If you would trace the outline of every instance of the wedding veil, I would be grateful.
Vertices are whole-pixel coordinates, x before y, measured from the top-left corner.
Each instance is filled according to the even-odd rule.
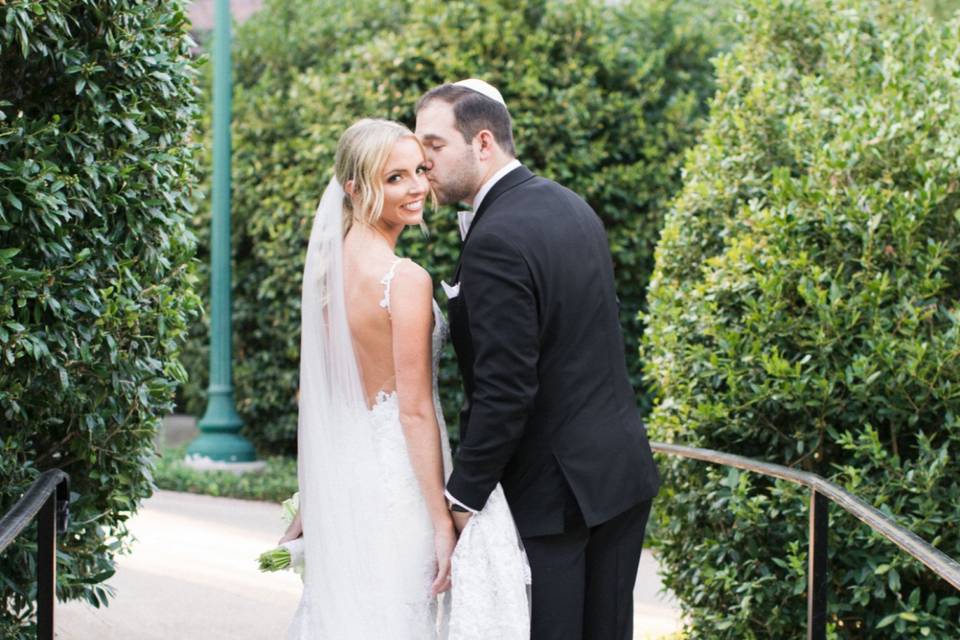
[[[380,478],[374,435],[350,332],[345,305],[343,248],[344,226],[344,192],[334,176],[324,192],[313,221],[303,277],[298,435],[298,473],[305,556],[304,595],[288,637],[293,638],[317,637],[370,639],[381,637],[394,615],[377,595],[393,592],[395,578],[391,572],[392,543],[390,533],[383,530],[384,492]],[[357,602],[381,603],[362,619],[356,618]]]

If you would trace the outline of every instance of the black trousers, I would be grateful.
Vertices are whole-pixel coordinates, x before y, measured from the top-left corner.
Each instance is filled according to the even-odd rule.
[[[652,501],[647,500],[606,522],[591,528],[586,526],[578,510],[570,515],[563,534],[523,538],[532,573],[532,601],[531,640],[631,640],[633,636],[633,590]]]

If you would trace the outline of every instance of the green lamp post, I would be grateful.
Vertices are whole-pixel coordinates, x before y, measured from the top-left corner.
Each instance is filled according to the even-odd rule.
[[[188,463],[197,467],[232,467],[238,470],[259,467],[253,445],[238,433],[243,422],[236,410],[232,380],[231,343],[232,334],[231,305],[231,95],[232,89],[230,28],[231,18],[229,0],[215,0],[214,51],[213,181],[212,204],[210,378],[208,392],[208,403],[205,414],[199,423],[200,434],[187,448]]]

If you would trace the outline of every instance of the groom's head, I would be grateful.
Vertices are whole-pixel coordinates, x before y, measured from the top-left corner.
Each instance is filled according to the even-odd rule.
[[[471,202],[485,181],[515,156],[511,119],[499,91],[486,83],[478,80],[469,80],[454,84],[445,84],[428,91],[416,104],[416,134],[424,146],[430,167],[428,176],[441,204],[448,204],[462,201]]]

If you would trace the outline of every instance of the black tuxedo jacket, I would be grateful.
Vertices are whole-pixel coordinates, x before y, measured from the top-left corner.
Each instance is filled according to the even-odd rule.
[[[587,203],[571,191],[520,166],[499,180],[484,198],[465,239],[455,277],[460,293],[449,300],[449,322],[464,384],[465,402],[460,415],[460,448],[446,489],[470,508],[481,509],[497,483],[501,483],[522,537],[561,533],[577,507],[588,527],[599,524],[656,495],[660,481],[628,377],[610,251],[602,223]]]

